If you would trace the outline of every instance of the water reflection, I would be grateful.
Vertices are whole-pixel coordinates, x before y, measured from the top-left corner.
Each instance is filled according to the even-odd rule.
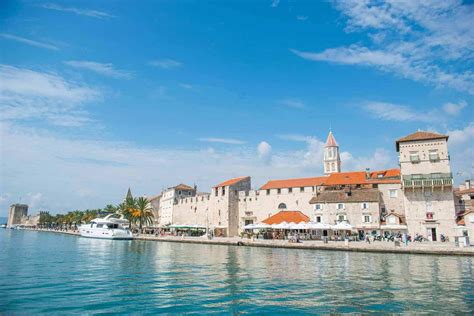
[[[469,257],[425,256],[419,255],[350,253],[346,252],[236,247],[143,241],[108,241],[34,232],[4,231],[0,233],[0,310],[7,312],[42,313],[86,313],[99,310],[106,313],[145,312],[154,313],[159,312],[234,313],[247,312],[256,313],[289,312],[293,313],[386,312],[407,312],[468,313],[474,311],[473,260]]]

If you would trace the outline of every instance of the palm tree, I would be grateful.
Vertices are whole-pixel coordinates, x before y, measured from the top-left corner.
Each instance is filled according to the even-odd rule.
[[[134,220],[134,222],[138,222],[140,231],[142,230],[143,225],[149,225],[153,223],[154,214],[153,214],[151,205],[148,199],[144,197],[139,197],[136,201],[135,209],[133,209],[131,213],[132,217]]]
[[[103,209],[104,212],[109,213],[115,213],[117,211],[117,207],[113,206],[115,205],[109,204]]]

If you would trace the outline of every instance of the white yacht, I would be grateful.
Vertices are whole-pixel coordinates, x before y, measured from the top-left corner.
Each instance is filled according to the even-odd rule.
[[[103,218],[99,218],[93,219],[90,223],[81,225],[79,229],[81,236],[85,237],[107,239],[133,239],[133,234],[127,227],[130,222],[122,217],[120,218],[113,217],[115,214],[111,214]]]

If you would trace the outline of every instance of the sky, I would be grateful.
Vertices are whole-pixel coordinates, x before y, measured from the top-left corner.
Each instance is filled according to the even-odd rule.
[[[257,188],[268,180],[322,175],[323,144],[331,128],[340,147],[343,171],[390,168],[398,168],[395,140],[418,130],[428,130],[448,135],[452,170],[457,183],[474,176],[474,3],[456,0],[432,1],[401,0],[359,1],[134,1],[19,1],[5,0],[0,3],[0,216],[5,216],[11,203],[28,203],[32,214],[42,209],[55,213],[121,203],[129,187],[135,195],[155,196],[164,188],[183,183],[198,186],[199,191],[209,191],[211,186],[232,177],[252,175],[252,186]]]

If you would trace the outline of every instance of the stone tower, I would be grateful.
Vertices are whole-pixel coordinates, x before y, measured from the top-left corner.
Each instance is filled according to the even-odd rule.
[[[22,223],[22,218],[26,217],[28,214],[28,205],[24,204],[14,204],[10,207],[7,225],[8,227],[12,227],[13,225],[17,225]]]
[[[341,164],[339,151],[339,147],[331,131],[330,131],[325,145],[324,154],[324,174],[327,175],[338,172],[341,172]]]

